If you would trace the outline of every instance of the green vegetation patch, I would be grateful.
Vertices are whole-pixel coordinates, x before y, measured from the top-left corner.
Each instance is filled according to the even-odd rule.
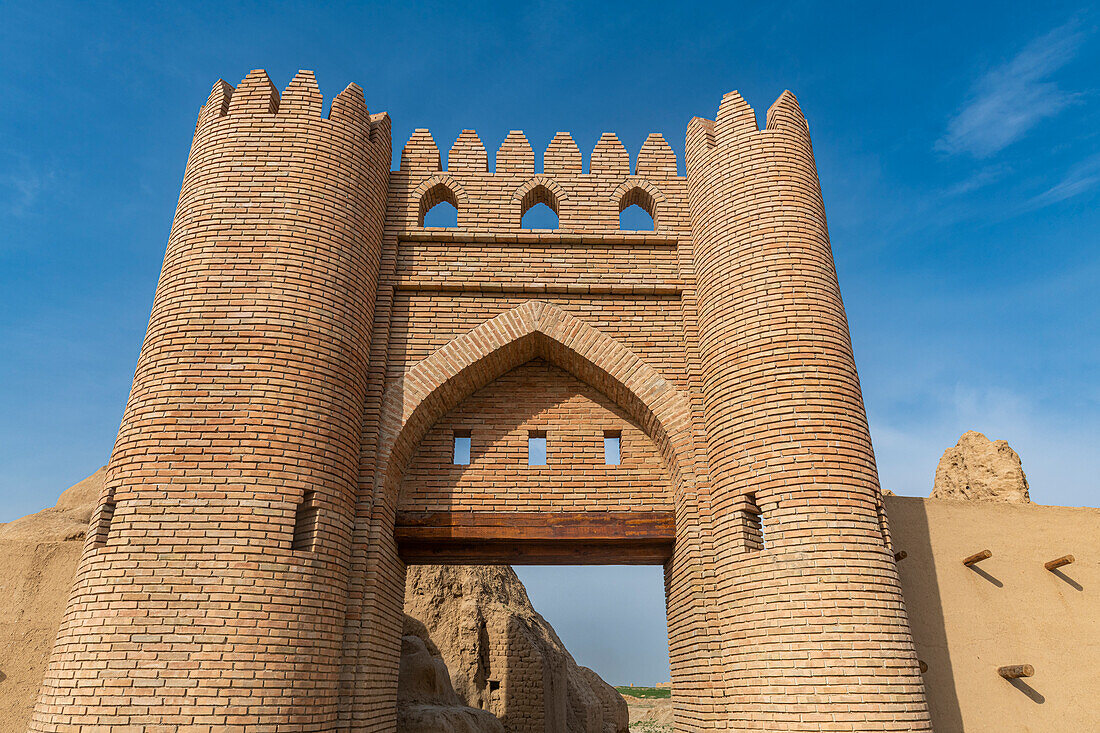
[[[655,699],[671,698],[671,688],[642,687],[620,686],[615,689],[625,696],[630,696],[638,698]]]
[[[675,733],[674,728],[670,725],[666,725],[653,722],[643,722],[629,723],[628,730],[632,733]]]

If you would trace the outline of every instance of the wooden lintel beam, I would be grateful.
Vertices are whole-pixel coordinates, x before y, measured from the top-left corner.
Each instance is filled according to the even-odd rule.
[[[395,536],[402,559],[409,564],[494,564],[661,564],[671,557],[675,534],[675,524],[672,512],[398,512],[395,524]]]

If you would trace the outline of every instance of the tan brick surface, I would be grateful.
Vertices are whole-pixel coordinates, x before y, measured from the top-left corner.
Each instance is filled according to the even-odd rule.
[[[758,130],[754,112],[735,92],[725,97],[714,122],[697,118],[688,126],[688,174],[695,245],[705,423],[709,455],[721,650],[725,670],[723,702],[730,725],[739,730],[830,731],[853,730],[929,731],[928,713],[897,577],[881,517],[881,493],[831,252],[807,125],[792,94],[785,92],[768,112],[766,130]],[[746,528],[746,497],[751,494],[759,508],[765,548],[757,551]]]
[[[343,92],[323,120],[313,74],[301,73],[287,90],[285,106],[263,72],[253,72],[235,90],[220,82],[201,112],[148,329],[125,414],[109,467],[104,500],[116,506],[109,527],[102,523],[90,535],[31,728],[37,731],[148,730],[331,730],[336,722],[344,609],[350,558],[349,534],[356,487],[384,196],[371,184],[372,170],[388,169],[390,144],[385,120],[371,121],[357,86]],[[296,508],[310,490],[321,506],[313,553],[291,551]]]
[[[769,111],[766,131],[738,95],[726,95],[715,122],[697,119],[688,126],[687,176],[678,176],[676,156],[659,134],[648,137],[631,168],[631,153],[608,132],[585,160],[569,133],[557,133],[538,165],[525,135],[514,130],[499,146],[490,172],[487,147],[474,131],[463,131],[450,149],[446,171],[432,133],[417,129],[391,172],[388,117],[368,114],[357,86],[334,98],[328,119],[311,73],[301,72],[280,97],[263,72],[252,72],[236,89],[219,81],[200,115],[144,347],[105,488],[32,724],[33,731],[393,731],[404,571],[393,532],[395,511],[468,510],[521,512],[675,510],[677,542],[665,576],[677,730],[928,731],[928,715],[893,560],[886,543],[880,492],[805,120],[788,93]],[[552,207],[560,220],[555,231],[522,230],[522,214],[538,202]],[[619,212],[637,203],[654,217],[654,232],[620,232]],[[549,466],[526,466],[526,438],[532,429],[548,434]],[[423,216],[444,200],[459,209],[457,228],[425,229]],[[454,431],[469,431],[475,444],[471,466],[452,465]],[[603,465],[602,436],[609,429],[622,433],[623,465]],[[539,670],[509,670],[504,690],[531,683]],[[752,516],[760,509],[764,549]]]
[[[421,440],[402,479],[398,509],[402,511],[582,511],[597,506],[610,510],[672,511],[673,500],[659,450],[636,422],[601,392],[541,359],[535,359],[510,371],[476,392],[437,421]],[[542,432],[547,440],[546,466],[528,466],[528,438],[532,432]],[[471,465],[452,465],[454,435],[460,431],[471,436]],[[615,466],[605,465],[604,436],[608,430],[620,434],[623,462]]]

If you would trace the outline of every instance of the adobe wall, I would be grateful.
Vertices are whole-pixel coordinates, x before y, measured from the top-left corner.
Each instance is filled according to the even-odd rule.
[[[895,549],[908,555],[897,564],[919,658],[928,665],[923,675],[936,733],[1044,733],[1100,730],[1100,707],[1097,703],[1097,661],[1100,657],[1100,509],[972,502],[887,496],[886,500]],[[999,665],[1032,664],[1036,675],[1010,683],[996,674]],[[1057,572],[1046,571],[1043,563],[1070,553],[1077,559]],[[963,565],[962,559],[987,548],[993,556],[970,568]]]
[[[25,541],[0,539],[0,639],[0,730],[13,733],[25,731],[39,691],[81,554],[82,540],[60,541]]]

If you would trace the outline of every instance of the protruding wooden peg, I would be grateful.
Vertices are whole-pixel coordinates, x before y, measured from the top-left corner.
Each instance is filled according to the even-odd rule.
[[[971,566],[981,561],[990,558],[992,555],[992,551],[988,550],[983,550],[968,557],[963,560],[963,564],[967,566]]]
[[[1048,571],[1052,571],[1063,566],[1073,563],[1075,559],[1073,555],[1069,554],[1050,561],[1045,563],[1044,566]]]
[[[902,551],[896,552],[894,556],[895,561],[899,561],[904,560],[907,556],[907,552],[903,550]]]
[[[922,674],[928,672],[928,664],[922,660],[918,660],[918,665],[919,669]]]
[[[1005,679],[1016,679],[1034,676],[1034,667],[1028,663],[1022,665],[1012,665],[999,667],[997,671],[1000,676]]]

